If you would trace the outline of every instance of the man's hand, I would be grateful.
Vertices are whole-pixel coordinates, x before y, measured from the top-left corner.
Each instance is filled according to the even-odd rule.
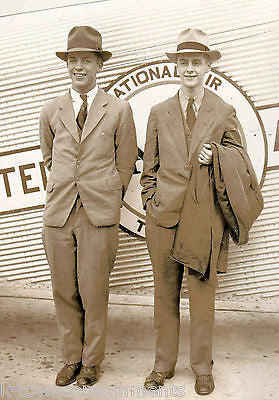
[[[211,145],[209,144],[204,144],[202,149],[199,155],[198,160],[202,165],[210,165],[212,162],[212,154]]]

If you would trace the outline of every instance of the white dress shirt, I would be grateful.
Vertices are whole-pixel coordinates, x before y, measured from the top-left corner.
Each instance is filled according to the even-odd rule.
[[[181,107],[186,119],[186,111],[188,103],[190,97],[186,96],[183,92],[181,88],[179,91],[179,99]],[[193,96],[194,101],[193,103],[193,107],[196,117],[201,106],[202,101],[204,94],[204,88],[201,93],[194,97]]]

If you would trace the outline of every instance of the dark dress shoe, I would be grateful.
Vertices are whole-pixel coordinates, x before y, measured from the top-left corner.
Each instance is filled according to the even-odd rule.
[[[76,363],[72,364],[65,364],[63,368],[59,371],[56,378],[56,382],[55,382],[57,386],[66,386],[70,384],[76,380],[76,377],[80,370],[80,363]]]
[[[197,375],[196,378],[195,390],[198,394],[202,395],[206,395],[211,393],[214,389],[214,382],[213,377],[210,373],[210,375]]]
[[[153,370],[146,378],[144,385],[144,387],[148,390],[154,390],[158,389],[164,385],[164,380],[172,378],[174,375],[174,371],[162,372]]]
[[[77,383],[76,381],[77,386],[82,387],[87,386],[91,386],[95,384],[98,381],[100,369],[100,368],[99,364],[98,366],[94,366],[90,367],[82,366],[79,374],[77,377]]]

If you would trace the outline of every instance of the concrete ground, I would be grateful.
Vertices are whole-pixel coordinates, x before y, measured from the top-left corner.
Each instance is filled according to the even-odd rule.
[[[154,344],[152,296],[111,295],[110,299],[106,357],[102,365],[102,373],[97,384],[90,388],[81,389],[73,384],[64,388],[59,388],[54,385],[56,373],[61,367],[60,352],[55,316],[55,311],[50,291],[43,289],[15,289],[2,287],[0,291],[1,314],[0,363],[0,399],[48,399],[94,400],[135,399],[185,399],[189,400],[202,398],[194,392],[194,377],[189,366],[189,333],[188,304],[186,300],[182,299],[180,350],[177,366],[174,378],[168,381],[160,391],[150,392],[143,390],[143,380],[152,367],[154,359]],[[259,400],[278,399],[279,345],[279,305],[263,303],[233,303],[218,301],[216,305],[216,316],[214,354],[215,366],[213,371],[216,387],[215,391],[206,397],[210,400]]]

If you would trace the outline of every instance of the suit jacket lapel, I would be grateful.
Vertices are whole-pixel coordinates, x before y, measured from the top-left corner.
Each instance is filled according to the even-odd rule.
[[[74,111],[70,94],[70,92],[67,92],[62,98],[59,107],[59,115],[63,123],[69,132],[77,142],[79,142],[79,138],[76,121],[75,118]]]
[[[174,141],[176,143],[178,150],[185,161],[187,157],[187,148],[186,144],[184,128],[181,114],[181,110],[180,105],[178,93],[176,95],[170,98],[166,106],[167,112],[166,114],[167,118],[166,122],[171,133]]]
[[[189,153],[189,161],[203,140],[206,144],[205,138],[209,137],[209,129],[210,125],[214,122],[214,113],[212,112],[214,109],[214,103],[212,100],[210,90],[209,92],[206,88],[205,91],[201,106],[199,110],[196,122],[191,135],[191,141]]]
[[[82,133],[81,142],[85,140],[85,139],[92,131],[97,125],[104,115],[105,113],[105,107],[104,107],[108,102],[107,96],[105,92],[101,89],[98,89],[98,91],[94,100],[89,110]]]

